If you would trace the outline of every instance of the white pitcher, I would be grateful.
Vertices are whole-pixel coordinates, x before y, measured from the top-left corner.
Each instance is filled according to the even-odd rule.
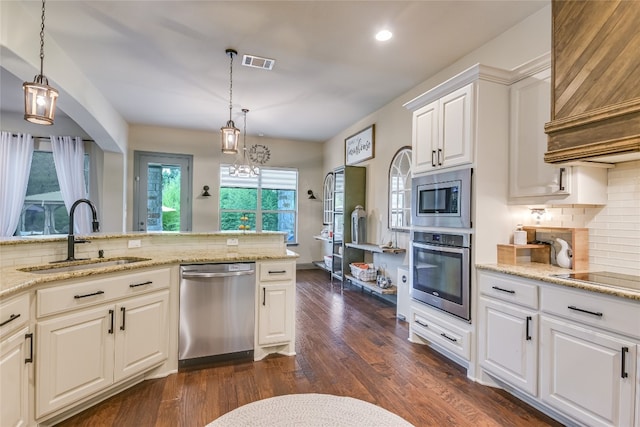
[[[566,268],[572,268],[572,254],[568,244],[565,240],[556,237],[556,241],[560,244],[561,248],[556,255],[556,260],[559,267]]]

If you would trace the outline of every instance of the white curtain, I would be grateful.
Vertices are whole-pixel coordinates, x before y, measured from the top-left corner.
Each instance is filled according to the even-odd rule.
[[[2,131],[0,137],[0,236],[12,236],[17,229],[26,194],[34,146],[32,135],[26,134],[19,134],[13,138],[12,133]]]
[[[55,136],[50,136],[55,167],[60,187],[61,194],[68,213],[74,202],[79,199],[87,198],[86,186],[84,172],[84,143],[80,137],[76,137],[75,140],[68,136],[57,137]],[[84,203],[77,206],[74,215],[74,233],[83,234],[89,234],[92,230],[90,216],[91,212],[89,207]]]

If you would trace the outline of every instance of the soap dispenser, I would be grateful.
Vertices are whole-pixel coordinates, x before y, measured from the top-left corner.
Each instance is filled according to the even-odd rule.
[[[556,257],[556,261],[559,267],[566,268],[572,268],[572,254],[568,244],[565,240],[556,237],[556,242],[560,244],[561,248],[557,252]]]

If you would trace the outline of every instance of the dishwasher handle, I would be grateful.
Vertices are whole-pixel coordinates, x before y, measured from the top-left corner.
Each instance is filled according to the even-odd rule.
[[[247,275],[253,275],[255,272],[255,270],[246,270],[244,271],[216,272],[194,271],[185,271],[181,273],[182,278],[208,278],[231,277]]]

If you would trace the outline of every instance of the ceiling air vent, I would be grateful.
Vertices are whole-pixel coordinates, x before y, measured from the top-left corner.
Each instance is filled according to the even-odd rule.
[[[258,68],[268,70],[272,70],[275,63],[274,59],[265,58],[252,55],[244,55],[242,65],[249,67]]]

